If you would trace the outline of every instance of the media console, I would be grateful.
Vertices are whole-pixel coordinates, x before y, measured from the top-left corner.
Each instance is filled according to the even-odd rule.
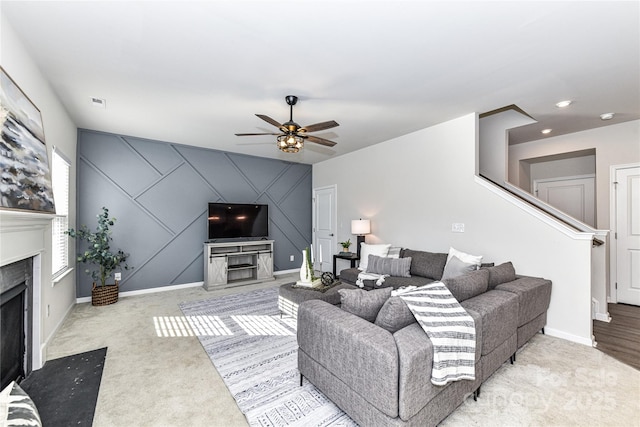
[[[238,286],[274,280],[273,271],[273,240],[262,240],[258,241],[225,242],[215,243],[204,242],[204,289],[209,290],[218,289],[231,286]]]

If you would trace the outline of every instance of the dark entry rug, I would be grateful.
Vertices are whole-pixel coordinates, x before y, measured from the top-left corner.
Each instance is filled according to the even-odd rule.
[[[47,361],[41,369],[33,372],[19,384],[23,389],[33,400],[39,412],[44,427],[81,426],[91,426],[92,424],[107,351],[107,347],[53,360]]]

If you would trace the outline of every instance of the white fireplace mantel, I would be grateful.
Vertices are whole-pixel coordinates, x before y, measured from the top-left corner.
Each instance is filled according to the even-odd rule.
[[[6,265],[23,259],[37,255],[45,251],[45,237],[44,233],[50,225],[55,215],[46,213],[0,210],[0,266]]]
[[[42,254],[46,253],[45,244],[47,240],[45,233],[50,229],[50,225],[55,215],[46,213],[0,210],[0,266],[2,266],[28,258],[33,257],[33,338],[32,366],[34,370],[40,368],[43,363],[43,351],[41,343],[42,329],[41,318],[42,302],[42,284],[46,282],[45,273],[42,267]]]

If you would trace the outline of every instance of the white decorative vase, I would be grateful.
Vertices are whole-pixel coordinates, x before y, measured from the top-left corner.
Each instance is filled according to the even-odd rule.
[[[309,269],[307,257],[307,253],[306,249],[302,251],[302,255],[303,261],[300,271],[300,281],[306,283],[310,282],[309,271]]]
[[[303,250],[302,253],[303,258],[303,262],[300,271],[300,281],[296,281],[296,285],[306,287],[316,287],[321,285],[320,279],[316,279],[312,281],[312,267],[309,263],[307,257],[307,250]]]

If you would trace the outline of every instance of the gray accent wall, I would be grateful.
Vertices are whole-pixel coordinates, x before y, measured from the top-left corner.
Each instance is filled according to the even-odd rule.
[[[203,281],[203,243],[207,238],[207,202],[258,203],[269,205],[270,238],[274,240],[274,271],[300,268],[301,252],[312,240],[312,167],[308,165],[250,156],[190,146],[80,129],[78,133],[77,226],[84,224],[95,230],[97,216],[105,205],[116,220],[113,230],[113,249],[122,249],[130,254],[129,263],[134,269],[122,272],[121,292],[198,282]],[[77,265],[77,297],[90,296],[92,280],[84,271],[84,265]],[[289,259],[290,255],[296,256],[292,263]],[[77,251],[84,250],[80,244]]]

